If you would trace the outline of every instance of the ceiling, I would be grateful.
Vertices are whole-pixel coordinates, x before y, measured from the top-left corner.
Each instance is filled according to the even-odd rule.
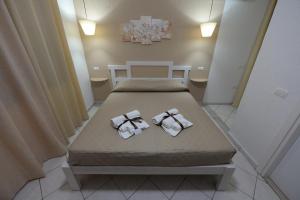
[[[209,20],[209,15],[212,3],[212,0],[84,0],[88,19],[96,21],[101,24],[110,24],[123,23],[131,19],[135,19],[141,16],[152,16],[156,18],[168,19],[177,24],[198,24]],[[222,15],[225,0],[213,0],[213,8],[211,14],[211,21],[219,21]],[[77,16],[80,19],[86,17],[84,9],[83,0],[74,0]]]

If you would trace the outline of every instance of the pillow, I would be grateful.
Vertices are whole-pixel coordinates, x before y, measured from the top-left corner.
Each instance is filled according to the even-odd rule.
[[[183,84],[179,81],[175,80],[127,80],[119,82],[113,90],[113,92],[173,92],[188,91],[188,88]]]

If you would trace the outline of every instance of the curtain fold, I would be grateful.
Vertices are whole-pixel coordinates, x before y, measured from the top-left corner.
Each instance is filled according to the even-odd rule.
[[[74,129],[80,125],[87,115],[66,41],[63,34],[60,20],[57,15],[56,1],[48,0],[29,0],[25,1],[13,0],[0,0],[0,107],[0,200],[11,199],[20,188],[29,180],[43,176],[42,163],[47,159],[65,154],[69,136],[73,135]]]
[[[48,0],[38,1],[40,0],[29,0],[25,1],[13,0],[8,0],[7,4],[22,41],[37,73],[43,87],[51,105],[60,127],[66,136],[71,136],[74,128],[80,125],[82,119],[87,119],[87,115],[80,90],[70,54],[66,42],[60,20],[57,19],[57,14],[54,9],[57,5],[56,1]]]

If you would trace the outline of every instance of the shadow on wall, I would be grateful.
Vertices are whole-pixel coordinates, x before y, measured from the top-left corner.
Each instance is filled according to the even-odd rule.
[[[220,21],[222,14],[225,2],[225,1],[221,0],[213,2],[213,8],[211,13],[210,20],[209,18],[212,1],[211,0],[201,1],[193,1],[185,0],[187,1],[177,0],[169,0],[175,2],[172,4],[172,9],[176,9],[179,13],[196,23],[198,24],[209,21]]]
[[[120,6],[125,0],[85,0],[86,9],[87,11],[88,19],[91,20],[98,22],[100,22],[107,17],[113,12],[116,7]],[[86,16],[84,8],[83,0],[74,0],[74,3],[76,7],[76,12],[77,16],[79,19],[83,19],[87,17]]]

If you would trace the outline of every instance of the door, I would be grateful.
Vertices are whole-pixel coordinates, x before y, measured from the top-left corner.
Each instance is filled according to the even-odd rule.
[[[291,147],[287,153],[280,162],[279,164],[272,173],[270,177],[272,180],[280,189],[290,200],[299,200],[300,198],[300,186],[299,188],[300,180],[300,136],[296,141]],[[297,129],[298,133],[299,135],[300,133],[300,128]]]

